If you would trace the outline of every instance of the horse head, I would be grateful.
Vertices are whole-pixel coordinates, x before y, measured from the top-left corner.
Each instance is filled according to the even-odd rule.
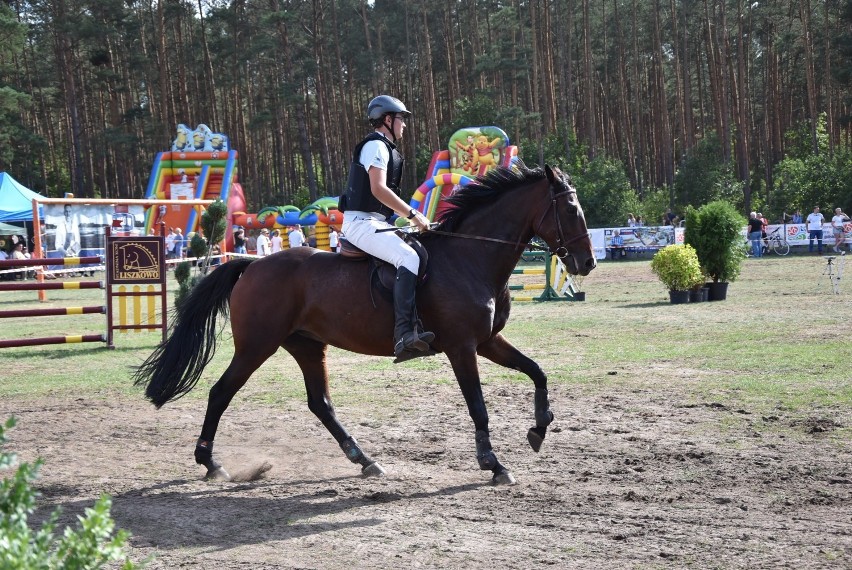
[[[588,275],[596,266],[596,260],[583,211],[574,188],[568,176],[559,170],[546,165],[545,171],[549,185],[548,204],[541,213],[535,229],[535,234],[542,238],[568,268],[571,274]]]

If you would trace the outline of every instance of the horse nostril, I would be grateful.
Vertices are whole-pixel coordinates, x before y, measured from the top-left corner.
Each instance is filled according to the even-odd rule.
[[[595,268],[596,266],[596,261],[594,257],[590,257],[586,262],[586,267],[591,268]]]

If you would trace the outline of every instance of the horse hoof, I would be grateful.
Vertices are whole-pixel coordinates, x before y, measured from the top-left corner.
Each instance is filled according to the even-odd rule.
[[[516,481],[514,477],[510,471],[503,471],[499,473],[495,473],[492,479],[492,483],[496,486],[505,485],[515,485]]]
[[[386,473],[384,469],[376,462],[374,462],[362,468],[362,473],[363,477],[383,477]]]
[[[227,482],[231,481],[231,477],[223,467],[219,466],[214,469],[208,470],[204,480],[221,481]]]
[[[542,427],[533,427],[528,430],[527,438],[529,443],[534,452],[539,452],[543,442],[546,432],[546,428]]]

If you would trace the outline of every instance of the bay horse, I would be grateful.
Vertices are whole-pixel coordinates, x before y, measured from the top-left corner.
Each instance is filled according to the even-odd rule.
[[[213,443],[219,421],[235,394],[258,368],[281,347],[291,354],[303,373],[309,408],[330,432],[350,461],[361,465],[363,476],[384,475],[384,468],[368,456],[337,419],[329,393],[326,354],[328,345],[366,355],[393,356],[393,302],[372,289],[373,263],[349,260],[335,253],[300,246],[258,259],[237,258],[224,264],[202,279],[176,309],[170,334],[134,373],[135,384],[145,386],[146,396],[158,407],[187,393],[195,386],[213,355],[221,329],[217,316],[229,313],[235,351],[229,366],[210,390],[206,414],[195,450],[195,461],[207,468],[206,478],[230,478],[213,456]],[[553,415],[550,409],[546,375],[535,362],[520,352],[501,334],[510,314],[509,278],[529,241],[537,234],[574,274],[586,275],[597,265],[581,206],[568,177],[557,169],[519,166],[495,169],[449,197],[450,207],[436,228],[419,236],[429,255],[428,272],[417,293],[418,313],[426,329],[436,333],[432,348],[448,357],[475,428],[476,456],[480,469],[492,471],[494,484],[514,484],[513,474],[497,460],[489,438],[489,420],[480,382],[477,355],[526,374],[534,382],[534,425],[527,433],[532,450],[539,451]]]

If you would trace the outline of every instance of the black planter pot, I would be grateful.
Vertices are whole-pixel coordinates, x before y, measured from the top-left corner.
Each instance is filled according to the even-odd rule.
[[[707,286],[709,290],[708,299],[710,301],[721,301],[726,299],[727,294],[728,282],[708,282]]]
[[[586,299],[586,293],[581,291],[578,291],[573,294],[575,302],[576,301],[585,301]]]
[[[684,304],[690,302],[690,291],[686,290],[682,291],[671,290],[669,291],[670,297],[670,302],[673,304]]]
[[[689,302],[691,303],[704,302],[704,295],[701,288],[696,290],[694,289],[689,291]]]
[[[709,287],[705,286],[700,289],[702,299],[701,300],[706,303],[709,299]]]

